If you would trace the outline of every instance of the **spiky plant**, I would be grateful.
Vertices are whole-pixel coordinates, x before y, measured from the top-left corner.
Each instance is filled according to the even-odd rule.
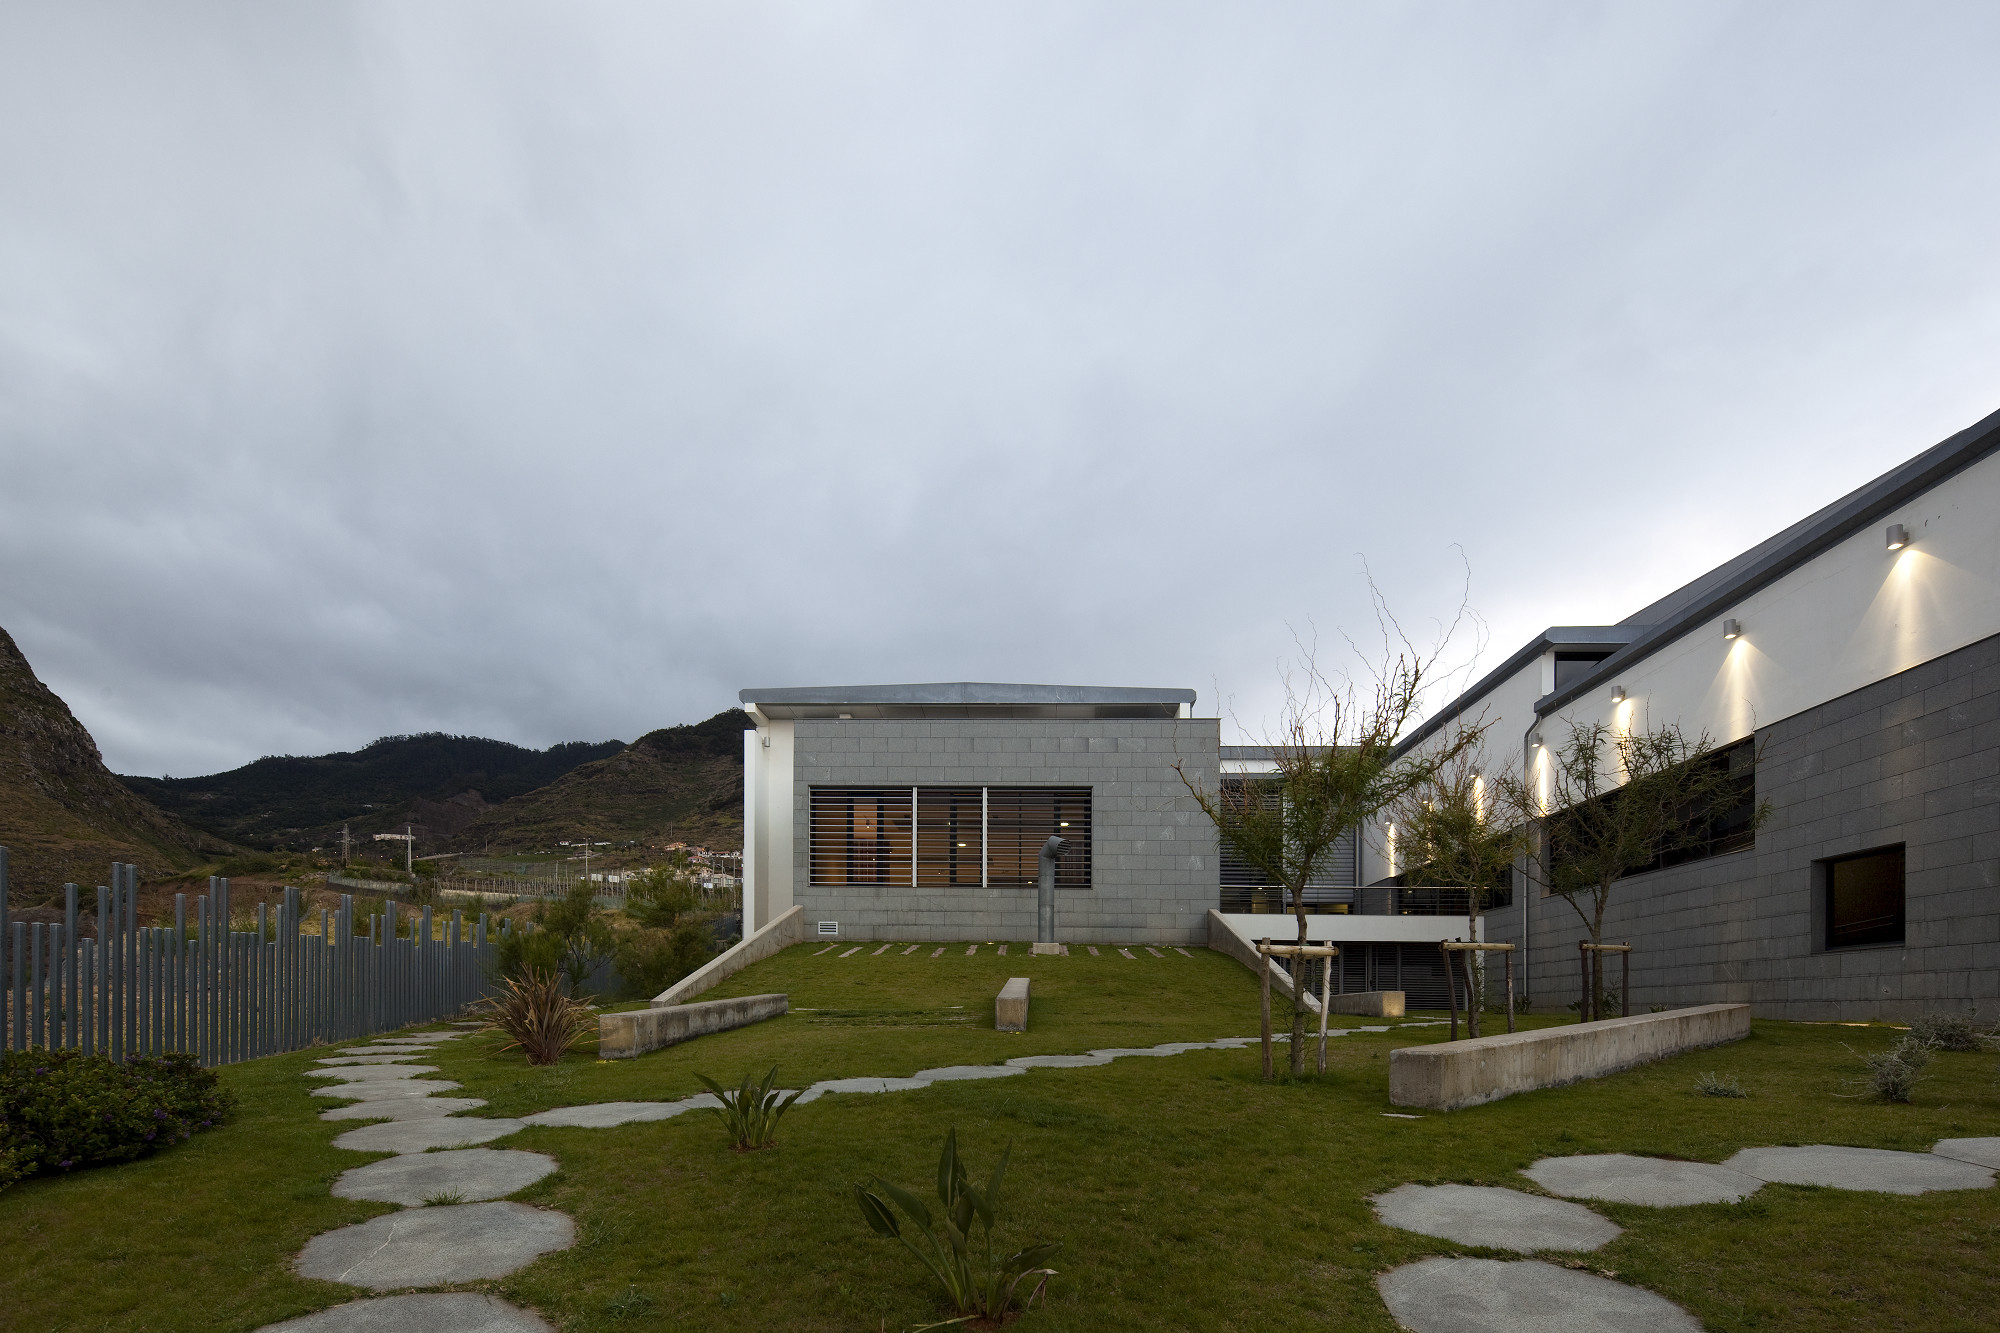
[[[736,1151],[751,1151],[774,1146],[776,1128],[785,1111],[802,1096],[802,1091],[783,1092],[774,1090],[778,1069],[774,1065],[759,1084],[751,1074],[745,1074],[738,1088],[726,1089],[705,1075],[696,1075],[721,1105],[710,1110],[722,1121]]]
[[[500,1050],[522,1049],[531,1065],[552,1065],[590,1032],[596,1020],[588,1006],[568,995],[561,972],[529,968],[518,976],[499,979],[500,992],[477,1003],[472,1010],[487,1020],[483,1031],[500,1031],[511,1039]]]
[[[948,1131],[938,1166],[936,1190],[942,1213],[936,1214],[921,1199],[878,1175],[871,1180],[876,1191],[857,1184],[853,1190],[864,1219],[876,1234],[897,1239],[942,1282],[959,1318],[946,1322],[959,1324],[972,1317],[997,1321],[1018,1302],[1023,1310],[1046,1291],[1047,1280],[1056,1273],[1043,1265],[1060,1249],[1060,1242],[1037,1242],[1004,1257],[996,1257],[992,1235],[1000,1208],[1002,1186],[1011,1154],[1011,1144],[1005,1149],[984,1190],[973,1186],[957,1153],[955,1129]],[[890,1201],[906,1215],[923,1244],[913,1243]],[[1022,1285],[1034,1278],[1025,1293]]]

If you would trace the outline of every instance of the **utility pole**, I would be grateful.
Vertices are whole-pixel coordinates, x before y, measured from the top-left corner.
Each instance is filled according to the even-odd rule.
[[[413,826],[406,824],[406,873],[413,874],[413,847],[414,843],[413,832]]]
[[[348,824],[343,823],[341,863],[343,869],[348,868],[350,851],[350,837]]]

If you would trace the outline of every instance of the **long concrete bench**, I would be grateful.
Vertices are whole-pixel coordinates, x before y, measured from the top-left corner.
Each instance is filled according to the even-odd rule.
[[[788,995],[767,994],[602,1014],[599,1018],[599,1057],[606,1059],[630,1058],[703,1035],[737,1028],[787,1013]]]
[[[1518,1093],[1604,1076],[1684,1051],[1725,1044],[1750,1035],[1750,1005],[1718,1004],[1392,1050],[1390,1060],[1390,1101],[1395,1105],[1447,1110],[1470,1107]]]
[[[1008,980],[996,998],[995,1015],[996,1029],[1002,1031],[1026,1032],[1028,1023],[1030,979],[1026,977],[1015,977]]]
[[[1327,1011],[1331,1014],[1361,1015],[1375,1017],[1401,1018],[1405,1016],[1405,992],[1398,990],[1383,990],[1329,995]]]

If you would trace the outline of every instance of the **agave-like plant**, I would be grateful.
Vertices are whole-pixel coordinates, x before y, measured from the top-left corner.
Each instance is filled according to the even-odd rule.
[[[784,1113],[802,1094],[802,1090],[786,1093],[774,1090],[778,1070],[774,1065],[759,1084],[751,1074],[745,1074],[738,1088],[726,1089],[705,1075],[695,1075],[721,1104],[710,1109],[721,1119],[736,1151],[751,1151],[774,1146],[777,1126]]]
[[[566,993],[561,972],[528,969],[519,977],[501,978],[499,992],[473,1005],[473,1012],[487,1019],[484,1031],[501,1031],[511,1039],[501,1050],[521,1049],[532,1065],[554,1064],[590,1031],[596,1018],[588,1007]]]
[[[1060,1248],[1060,1242],[1037,1242],[1003,1258],[996,1257],[992,1234],[1000,1208],[1002,1186],[1012,1150],[1009,1143],[983,1190],[972,1185],[957,1152],[955,1127],[947,1133],[938,1166],[936,1190],[942,1209],[937,1215],[918,1197],[878,1175],[870,1182],[880,1194],[860,1184],[853,1189],[864,1219],[876,1234],[897,1239],[942,1282],[960,1318],[945,1322],[956,1323],[979,1317],[997,1321],[1017,1303],[1025,1310],[1046,1293],[1047,1280],[1056,1272],[1044,1265]],[[914,1244],[889,1202],[900,1208],[924,1243]]]

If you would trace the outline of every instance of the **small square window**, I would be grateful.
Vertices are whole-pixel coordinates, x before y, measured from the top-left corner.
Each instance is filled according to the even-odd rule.
[[[1829,949],[1903,942],[1905,935],[1905,848],[1900,845],[1823,862],[1826,931],[1825,947]]]

